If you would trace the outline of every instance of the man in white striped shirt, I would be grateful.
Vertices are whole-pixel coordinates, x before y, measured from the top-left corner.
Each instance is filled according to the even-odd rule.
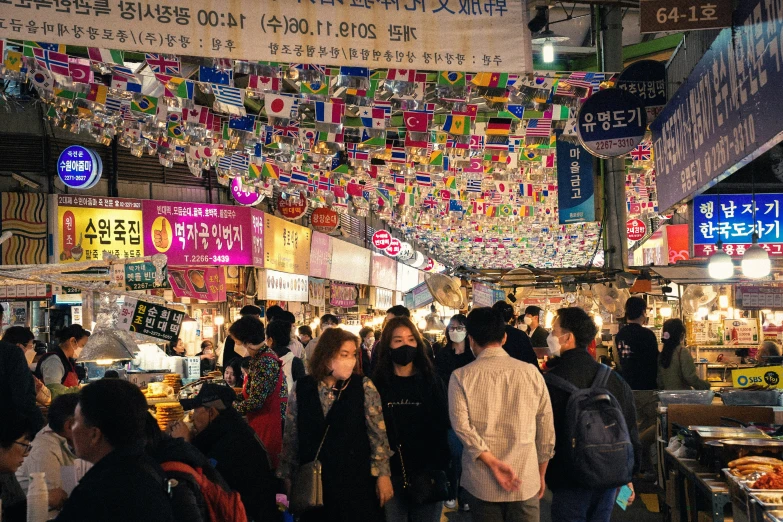
[[[548,462],[554,455],[555,435],[549,394],[544,380],[537,368],[527,363],[511,358],[503,348],[506,336],[503,318],[490,308],[477,308],[468,315],[466,327],[470,346],[477,360],[453,372],[449,385],[449,410],[452,427],[464,445],[461,484],[469,495],[473,520],[477,522],[536,522],[540,520],[539,501],[545,490],[544,478]]]

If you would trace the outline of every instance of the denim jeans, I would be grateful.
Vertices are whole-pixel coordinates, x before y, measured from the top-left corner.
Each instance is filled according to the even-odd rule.
[[[470,504],[471,510],[471,515],[473,522],[540,522],[540,505],[537,495],[525,501],[507,502],[490,502],[481,500],[475,497],[466,491],[466,497]],[[564,522],[554,518],[553,521]]]
[[[460,481],[462,470],[461,458],[463,451],[463,445],[453,429],[448,429],[448,442],[451,459],[451,463],[448,472],[448,477],[450,484],[450,499],[459,499],[459,493]]]
[[[583,488],[567,488],[553,490],[551,513],[552,520],[559,522],[609,522],[610,520],[616,498],[617,489],[595,490]]]
[[[402,479],[392,477],[392,482],[394,490],[394,495],[384,507],[386,522],[440,522],[443,509],[443,502],[437,502],[420,505],[411,504],[408,500],[404,491]]]

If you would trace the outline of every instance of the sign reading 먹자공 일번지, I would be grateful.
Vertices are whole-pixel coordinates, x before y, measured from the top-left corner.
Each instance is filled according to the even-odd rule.
[[[270,269],[290,273],[309,275],[311,235],[312,230],[265,213],[264,218],[264,241],[265,249],[264,266]]]
[[[121,258],[143,257],[145,251],[142,236],[142,202],[138,200],[67,195],[57,195],[56,251],[54,253],[58,262],[67,262],[101,260],[104,250]]]
[[[753,196],[749,194],[722,194],[720,195],[699,195],[694,198],[693,241],[695,257],[707,257],[716,251],[716,242],[720,239],[723,243],[724,252],[739,259],[751,245],[754,228],[753,217]],[[783,194],[770,194],[755,194],[756,214],[756,226],[760,245],[772,256],[783,256]]]
[[[779,40],[783,30],[783,13],[777,4],[761,0],[747,0],[739,2],[734,14],[735,25],[733,29],[723,29],[659,116],[650,126],[653,136],[659,209],[663,212],[703,191],[720,178],[728,175],[768,149],[780,139],[783,123],[779,110],[771,110],[769,100],[774,99],[783,91],[783,74],[778,73],[783,64]]]
[[[68,27],[69,32],[60,31],[55,39],[58,44],[85,45],[85,35],[90,35],[89,45],[101,48],[158,53],[168,51],[182,55],[278,62],[323,63],[361,68],[405,67],[398,80],[413,81],[416,75],[407,76],[408,70],[513,71],[521,74],[532,71],[531,34],[518,28],[527,25],[528,17],[525,2],[511,1],[420,0],[370,1],[313,1],[239,0],[228,2],[191,0],[181,4],[165,6],[140,2],[36,3],[18,1],[4,5],[3,14],[8,23],[0,27],[0,38],[34,38],[28,27],[35,27],[43,40],[43,27]],[[19,25],[9,25],[13,18]]]
[[[731,27],[733,6],[731,0],[641,0],[640,7],[640,19],[641,33],[649,33],[685,31]]]
[[[184,312],[171,309],[132,298],[126,297],[120,311],[117,323],[117,327],[124,330],[139,333],[167,341],[171,341],[178,337],[181,325],[184,318]]]
[[[582,146],[558,139],[557,146],[558,206],[559,224],[565,224],[595,221],[594,187],[593,172],[593,158]]]

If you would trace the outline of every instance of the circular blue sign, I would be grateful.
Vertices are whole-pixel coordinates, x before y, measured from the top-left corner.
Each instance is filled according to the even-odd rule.
[[[100,179],[102,172],[102,162],[99,155],[90,149],[79,145],[72,145],[63,150],[58,159],[57,170],[59,178],[67,187],[77,189],[88,189],[94,187]]]
[[[641,143],[647,129],[647,116],[645,107],[641,99],[635,95],[621,89],[613,88],[599,91],[586,100],[579,112],[577,119],[577,134],[582,145],[592,154],[597,157],[606,158],[621,156],[628,153]]]

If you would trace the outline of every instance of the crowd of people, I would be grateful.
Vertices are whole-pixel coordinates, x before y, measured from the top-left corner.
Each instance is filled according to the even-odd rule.
[[[529,306],[519,318],[505,301],[450,318],[442,343],[432,346],[413,323],[406,307],[390,308],[381,331],[363,328],[358,337],[340,327],[337,316],[323,315],[318,336],[282,308],[246,306],[228,331],[230,336],[222,350],[205,343],[201,352],[203,369],[221,367],[225,383],[204,383],[194,398],[180,400],[191,422],[175,422],[162,434],[139,388],[125,380],[105,378],[82,387],[74,360],[90,335],[80,326],[67,327],[59,336],[59,347],[33,364],[33,333],[22,327],[7,328],[0,346],[0,404],[6,421],[0,427],[0,491],[4,520],[23,520],[30,473],[45,472],[51,512],[57,521],[140,520],[282,520],[279,494],[308,507],[296,513],[299,521],[384,521],[438,522],[444,506],[471,511],[474,521],[538,521],[545,488],[552,490],[551,519],[561,521],[609,521],[619,487],[634,488],[631,479],[641,466],[646,437],[640,434],[635,395],[639,390],[705,388],[710,385],[696,376],[694,361],[684,346],[685,328],[677,318],[664,322],[661,353],[655,335],[644,327],[648,314],[644,300],[632,297],[626,304],[624,326],[615,338],[620,371],[612,371],[587,351],[599,331],[591,317],[580,308],[559,309],[549,332],[540,324],[541,309]],[[592,446],[581,447],[571,441],[595,438],[574,417],[575,407],[580,419],[591,416],[606,427]],[[302,497],[303,473],[320,470],[322,498]],[[551,357],[542,372],[535,351],[543,344]],[[779,347],[764,347],[770,356],[779,355]],[[49,406],[46,421],[37,404]]]

